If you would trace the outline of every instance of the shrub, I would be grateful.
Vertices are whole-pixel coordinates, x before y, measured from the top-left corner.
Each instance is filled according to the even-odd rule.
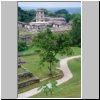
[[[20,40],[19,42],[18,40],[18,51],[23,51],[28,49],[28,47],[26,43],[26,42]]]

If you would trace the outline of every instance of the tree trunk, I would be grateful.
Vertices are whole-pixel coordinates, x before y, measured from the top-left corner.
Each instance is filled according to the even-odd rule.
[[[51,63],[50,61],[48,68],[50,72],[50,74],[48,75],[52,76],[52,72]]]

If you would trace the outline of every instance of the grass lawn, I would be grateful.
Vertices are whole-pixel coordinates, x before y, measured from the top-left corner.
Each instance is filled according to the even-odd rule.
[[[23,36],[27,35],[31,35],[32,33],[28,31],[27,31],[24,29],[19,29],[19,35]]]
[[[49,72],[48,67],[47,69],[48,63],[43,64],[45,65],[40,65],[39,61],[40,63],[40,59],[39,55],[36,54],[28,56],[23,56],[23,59],[28,62],[22,65],[29,70],[29,71],[33,73],[33,75],[34,75],[40,78],[41,79],[46,78],[48,76]],[[53,72],[55,70],[56,66],[60,66],[56,63],[55,64],[53,67]]]
[[[71,47],[71,48],[73,51],[73,55],[69,55],[65,54],[64,55],[58,54],[57,53],[56,58],[61,59],[65,58],[66,57],[78,55],[81,55],[81,48],[77,47]]]
[[[77,47],[72,47],[72,49],[74,53],[74,55],[80,55],[81,53],[81,48]]]
[[[39,55],[35,54],[34,55],[26,56],[21,57],[26,61],[28,62],[22,65],[24,66],[24,67],[28,69],[32,74],[33,72],[33,75],[39,77],[39,79],[43,79],[49,77],[49,71],[47,67],[49,65],[46,63],[45,62],[44,66],[39,64],[40,60],[40,59]],[[39,86],[45,82],[46,82],[48,81],[44,81],[42,82],[33,84],[29,86],[27,86],[23,88],[18,89],[18,93],[24,92]],[[57,67],[59,66],[59,63],[55,63],[53,67],[53,72],[56,68]],[[26,80],[28,79],[25,79],[23,80],[17,82],[21,82]],[[63,73],[61,72],[59,73],[62,74],[63,77]],[[55,79],[59,78],[58,79],[62,77],[58,77]],[[19,69],[18,72],[21,72]]]
[[[22,57],[26,62],[27,63],[23,64],[24,67],[28,69],[32,74],[33,72],[33,75],[39,77],[41,79],[47,78],[49,73],[49,71],[47,67],[48,65],[46,62],[45,65],[40,65],[39,61],[40,63],[40,57],[36,52],[35,54],[36,47],[33,47],[25,51],[21,52],[20,53],[24,55],[31,54],[33,55],[26,56],[22,56]],[[45,81],[41,83],[37,83],[20,89],[18,89],[18,93],[25,92],[26,91],[34,88],[41,85],[43,83],[47,81]],[[80,48],[76,47],[72,47],[73,51],[75,52],[74,55],[79,55],[80,53]],[[60,59],[66,57],[68,56],[66,55],[62,56],[59,54],[58,53],[57,58]],[[55,63],[54,67],[53,65],[53,69],[54,71],[56,67],[59,67],[59,63]],[[17,73],[22,72],[20,68],[18,71],[19,72]]]
[[[35,54],[36,47],[34,46],[32,47],[31,47],[27,50],[20,52],[19,53],[19,54],[24,55]]]
[[[27,50],[20,52],[19,53],[23,55],[34,54],[36,53],[34,52],[38,49],[34,46],[32,47]],[[81,53],[81,48],[77,47],[71,47],[74,53],[73,55],[80,55]],[[56,57],[60,59],[68,56],[66,55],[68,54],[63,55],[63,56],[59,54],[58,53]]]
[[[81,59],[79,58],[77,59],[75,59],[68,62],[69,67],[71,71],[73,74],[73,78],[69,80],[69,81],[62,84],[63,85],[58,86],[58,90],[55,90],[52,95],[50,94],[46,96],[43,92],[40,93],[34,96],[30,97],[31,98],[80,98],[81,96]]]
[[[25,54],[34,53],[32,55],[26,56],[22,56],[22,58],[28,63],[23,64],[23,66],[29,70],[29,71],[33,73],[33,75],[35,75],[42,79],[43,78],[47,77],[49,72],[48,67],[47,69],[48,63],[46,63],[43,65],[42,65],[38,62],[40,62],[40,57],[36,52],[35,54],[36,47],[33,47],[23,52],[20,52],[25,55]],[[81,51],[81,49],[77,47],[72,47],[73,51],[74,51],[74,55],[79,55]],[[59,59],[67,57],[67,55],[66,54],[62,56],[63,55],[58,54],[57,57]],[[55,67],[59,67],[59,63],[55,63],[54,67],[53,65],[53,70],[55,70]]]
[[[18,89],[18,93],[21,93],[29,90],[43,85],[48,83],[48,80],[50,83],[50,81],[59,79],[63,77],[63,75],[62,71],[60,74],[62,74],[62,75],[51,79],[47,79],[38,83],[35,83],[25,87]],[[27,78],[27,80],[28,80],[28,79]],[[23,79],[23,81],[24,81],[24,80]],[[22,82],[22,81],[21,80],[21,82]]]
[[[21,73],[23,73],[25,70],[22,68],[18,68],[18,74]]]

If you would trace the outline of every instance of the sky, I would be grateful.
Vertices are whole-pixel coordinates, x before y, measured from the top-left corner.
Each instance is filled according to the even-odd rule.
[[[53,8],[62,7],[64,8],[67,7],[65,8],[70,7],[81,7],[81,2],[18,2],[18,6],[22,8],[44,8],[42,7],[47,8]]]

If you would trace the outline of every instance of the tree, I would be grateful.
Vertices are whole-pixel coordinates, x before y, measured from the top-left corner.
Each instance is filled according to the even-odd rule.
[[[37,34],[37,36],[35,36],[33,40],[33,44],[37,46],[37,47],[41,49],[40,55],[41,57],[41,61],[42,63],[47,62],[48,64],[48,68],[50,72],[49,76],[50,74],[51,76],[53,75],[52,70],[53,64],[59,60],[56,58],[56,56],[58,53],[65,54],[67,51],[67,54],[71,54],[72,52],[72,51],[69,45],[69,38],[67,34],[61,34],[57,35],[51,32],[50,29],[48,29],[44,31]]]
[[[19,53],[21,51],[27,50],[28,48],[27,44],[26,43],[26,42],[19,40],[18,41],[18,49]]]
[[[61,9],[55,12],[57,14],[68,14],[68,11],[65,9]]]
[[[31,21],[35,18],[36,12],[36,11],[32,9],[33,10],[24,10],[19,7],[18,8],[18,21],[25,22],[27,23]]]
[[[71,14],[69,14],[69,13],[66,9],[62,9],[57,11],[56,10],[55,14],[57,17],[61,17],[65,18],[66,22],[69,22],[71,19]]]
[[[76,14],[73,16],[73,20],[72,31],[70,32],[71,42],[72,47],[73,46],[77,46],[81,47],[81,18],[80,14]]]

